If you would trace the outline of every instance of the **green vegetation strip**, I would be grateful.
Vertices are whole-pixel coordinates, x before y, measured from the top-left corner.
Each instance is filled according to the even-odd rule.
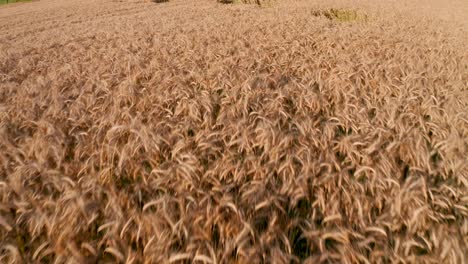
[[[24,2],[29,2],[32,0],[0,0],[0,5],[13,3]]]

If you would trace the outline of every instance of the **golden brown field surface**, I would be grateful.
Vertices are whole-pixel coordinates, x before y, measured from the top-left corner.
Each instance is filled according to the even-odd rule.
[[[325,1],[278,1],[263,7],[244,4],[221,4],[213,0],[188,1],[174,0],[164,3],[141,1],[44,0],[0,6],[0,263],[468,263],[468,2],[457,0],[359,1],[355,0]]]

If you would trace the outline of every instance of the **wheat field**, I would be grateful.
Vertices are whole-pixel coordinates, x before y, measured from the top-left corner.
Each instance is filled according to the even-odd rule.
[[[70,0],[42,0],[0,7],[0,263],[468,263],[468,41],[468,2],[456,0],[361,1],[277,0],[261,6],[253,4],[222,4],[214,0],[154,2],[138,0]]]

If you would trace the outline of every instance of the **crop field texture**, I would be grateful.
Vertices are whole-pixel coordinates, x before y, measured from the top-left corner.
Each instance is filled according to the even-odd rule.
[[[0,263],[468,263],[468,32],[467,1],[351,1],[272,1],[266,6],[239,3],[221,4],[215,0],[154,2],[150,1],[45,0],[0,6]]]

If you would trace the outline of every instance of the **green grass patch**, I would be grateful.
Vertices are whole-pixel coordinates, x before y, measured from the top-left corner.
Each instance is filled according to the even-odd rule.
[[[32,0],[0,0],[0,5],[13,3],[24,2],[29,2]]]

